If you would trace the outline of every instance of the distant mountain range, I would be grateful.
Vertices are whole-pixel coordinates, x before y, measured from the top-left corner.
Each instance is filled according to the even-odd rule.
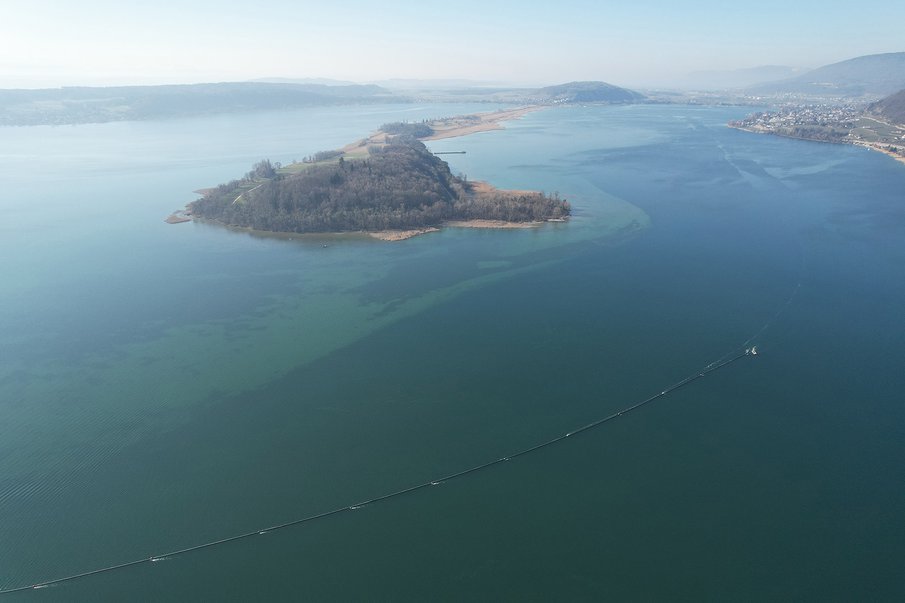
[[[349,85],[335,86],[316,84],[242,82],[182,85],[109,87],[71,87],[32,90],[28,89],[0,90],[0,125],[33,125],[87,123],[167,118],[229,112],[299,108],[307,106],[358,103],[398,102],[404,99],[379,86],[369,85]]]
[[[867,109],[867,113],[877,117],[887,122],[905,126],[905,89],[898,92],[870,105]]]
[[[807,71],[807,69],[784,66],[769,65],[742,69],[700,71],[692,72],[675,83],[682,89],[708,90],[728,90],[744,88],[758,84],[791,78]]]
[[[368,82],[392,90],[403,90],[407,91],[424,90],[472,89],[503,88],[512,88],[511,84],[507,86],[498,82],[484,81],[464,79],[418,79],[394,78]]]
[[[754,86],[747,89],[749,93],[766,95],[789,94],[842,97],[885,96],[905,88],[905,52],[898,52],[863,56],[821,67],[795,77]]]
[[[322,105],[409,102],[412,98],[403,92],[371,84],[348,84],[336,85],[270,78],[274,81],[150,86],[96,87],[69,87],[49,89],[0,89],[0,125],[52,125],[169,118],[221,113],[287,109]],[[572,82],[565,84],[537,89],[489,88],[478,87],[418,94],[419,101],[459,101],[518,103],[628,103],[642,101],[645,97],[639,93],[602,82]]]

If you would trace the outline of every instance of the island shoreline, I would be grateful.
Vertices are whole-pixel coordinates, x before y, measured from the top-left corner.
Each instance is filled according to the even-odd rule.
[[[549,223],[563,223],[568,220],[561,218],[554,218],[543,221],[521,222],[511,222],[499,220],[476,219],[470,220],[452,220],[443,222],[436,226],[413,229],[392,229],[377,231],[356,230],[342,231],[302,232],[272,231],[230,224],[211,218],[196,217],[190,219],[167,223],[180,223],[189,221],[216,226],[234,231],[267,238],[314,240],[327,241],[346,238],[361,239],[373,239],[392,242],[406,240],[417,236],[439,232],[446,228],[464,228],[494,230],[521,230],[538,228]]]
[[[483,219],[448,220],[439,224],[409,229],[390,229],[378,231],[355,230],[331,232],[301,232],[261,230],[250,227],[226,223],[214,218],[206,218],[196,215],[188,208],[171,213],[164,221],[171,224],[193,221],[204,222],[254,234],[276,236],[283,238],[306,237],[336,237],[361,235],[384,241],[400,241],[421,235],[439,231],[443,228],[468,228],[509,230],[538,228],[547,222],[565,222],[567,217],[553,218],[543,221],[513,222],[501,220]],[[519,119],[525,115],[550,107],[545,105],[528,105],[515,108],[437,119],[428,122],[434,133],[419,139],[426,141],[439,140],[465,136],[481,132],[505,129],[501,122]],[[352,159],[367,155],[369,146],[386,144],[389,136],[386,132],[376,131],[365,138],[342,147],[337,153],[340,157],[346,156]],[[537,191],[499,189],[484,181],[472,181],[467,184],[475,194],[481,195],[494,194],[512,195],[543,194]],[[202,188],[193,192],[204,195],[214,188]]]

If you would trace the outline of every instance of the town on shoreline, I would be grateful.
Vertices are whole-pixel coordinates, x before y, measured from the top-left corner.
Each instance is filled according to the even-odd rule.
[[[729,121],[729,127],[755,133],[767,134],[812,141],[859,145],[885,154],[905,164],[905,126],[890,123],[878,117],[866,114],[863,106],[854,104],[806,104],[788,106],[775,111],[754,113],[741,120]]]

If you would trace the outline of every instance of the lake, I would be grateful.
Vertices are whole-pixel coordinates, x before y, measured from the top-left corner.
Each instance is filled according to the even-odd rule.
[[[23,586],[189,547],[347,506],[515,453],[644,400],[734,351],[756,344],[759,351],[623,417],[532,454],[417,492],[280,531],[9,597],[13,600],[665,600],[900,600],[905,593],[900,564],[905,552],[905,403],[905,278],[905,166],[870,150],[749,134],[725,127],[746,108],[669,106],[563,107],[532,113],[498,131],[427,143],[433,151],[467,151],[445,156],[453,171],[503,187],[557,191],[574,205],[571,221],[530,230],[450,229],[391,244],[359,236],[263,237],[200,223],[165,225],[163,218],[195,197],[191,191],[238,177],[261,157],[285,163],[356,140],[385,123],[491,110],[490,106],[410,104],[57,127],[0,128],[0,301],[0,589]]]

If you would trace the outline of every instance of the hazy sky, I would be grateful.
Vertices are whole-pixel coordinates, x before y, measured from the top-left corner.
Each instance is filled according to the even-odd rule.
[[[30,87],[84,84],[155,83],[240,80],[262,77],[320,77],[364,81],[392,78],[459,78],[516,83],[547,84],[579,79],[597,79],[625,85],[648,85],[696,70],[745,68],[766,64],[813,67],[861,55],[905,50],[905,2],[862,0],[858,2],[761,0],[740,6],[732,2],[534,0],[509,1],[467,0],[397,2],[392,0],[271,0],[263,2],[232,2],[220,0],[155,0],[144,5],[120,0],[3,0],[0,21],[0,87]]]

